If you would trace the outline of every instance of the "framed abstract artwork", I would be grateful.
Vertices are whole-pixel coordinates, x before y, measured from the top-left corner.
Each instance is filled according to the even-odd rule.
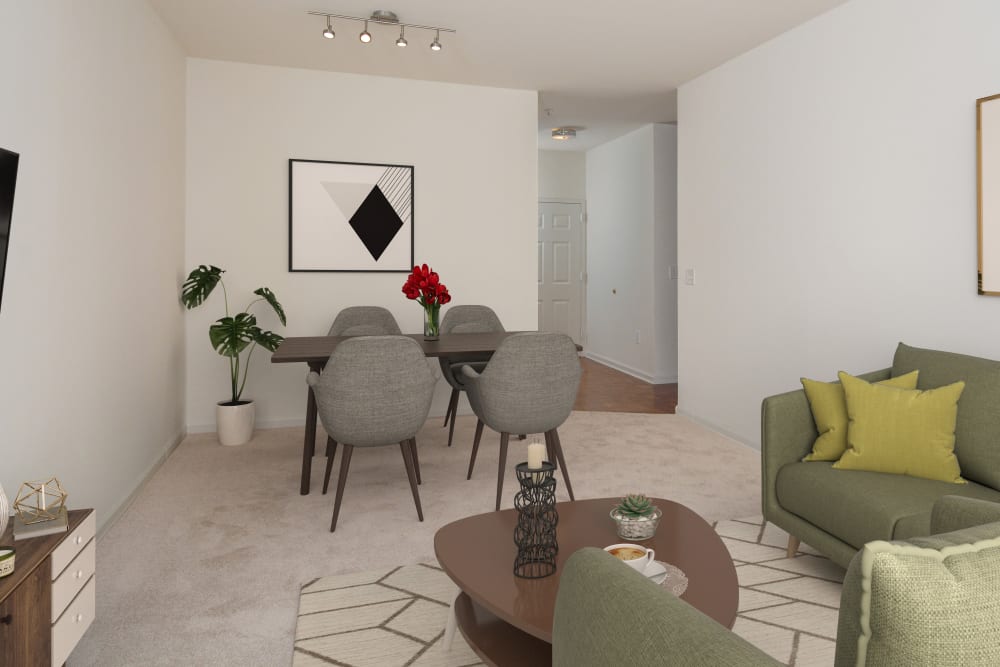
[[[289,159],[289,271],[364,272],[410,272],[414,261],[413,186],[414,166]]]

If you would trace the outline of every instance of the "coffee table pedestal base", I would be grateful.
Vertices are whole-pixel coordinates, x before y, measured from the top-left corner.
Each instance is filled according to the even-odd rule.
[[[469,644],[481,659],[489,665],[497,667],[552,667],[552,649],[551,644],[526,633],[507,623],[477,604],[466,593],[460,593],[456,599],[454,609],[458,628]]]

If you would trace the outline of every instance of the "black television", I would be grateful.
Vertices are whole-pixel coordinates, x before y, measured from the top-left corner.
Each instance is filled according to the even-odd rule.
[[[17,173],[19,158],[19,154],[0,148],[0,305],[2,301],[6,261],[10,239],[11,222]]]

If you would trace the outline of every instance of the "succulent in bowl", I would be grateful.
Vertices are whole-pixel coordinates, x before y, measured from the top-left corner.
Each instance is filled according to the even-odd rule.
[[[618,535],[626,539],[639,540],[651,538],[655,533],[662,512],[643,494],[627,494],[621,501],[610,513],[611,518],[616,522]]]

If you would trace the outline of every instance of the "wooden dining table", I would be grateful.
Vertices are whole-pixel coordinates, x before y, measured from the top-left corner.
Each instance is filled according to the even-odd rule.
[[[492,354],[504,339],[517,332],[491,332],[484,333],[441,334],[438,340],[425,340],[423,334],[410,334],[406,336],[417,342],[427,357],[462,357]],[[320,372],[339,343],[351,337],[344,336],[316,336],[312,337],[287,337],[272,354],[271,363],[306,363],[310,371]],[[317,406],[315,396],[311,388],[307,386],[307,401],[300,494],[307,495],[310,491],[311,467],[315,451],[317,419]]]

